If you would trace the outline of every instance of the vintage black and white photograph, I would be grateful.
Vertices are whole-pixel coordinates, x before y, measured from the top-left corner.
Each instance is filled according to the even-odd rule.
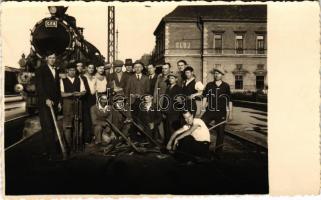
[[[264,4],[221,4],[207,3],[201,4],[177,3],[140,3],[62,4],[46,2],[28,6],[15,4],[4,5],[1,12],[2,50],[2,65],[5,69],[4,78],[5,87],[4,126],[5,195],[53,195],[60,194],[119,195],[148,194],[199,195],[226,194],[269,194],[267,137],[268,139],[268,89],[267,52],[268,47],[267,16],[268,5]]]

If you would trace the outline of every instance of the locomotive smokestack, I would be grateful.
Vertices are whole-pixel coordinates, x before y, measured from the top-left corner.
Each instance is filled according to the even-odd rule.
[[[68,8],[69,7],[59,6],[48,6],[48,9],[51,15],[51,16],[55,16],[60,17],[64,15]]]

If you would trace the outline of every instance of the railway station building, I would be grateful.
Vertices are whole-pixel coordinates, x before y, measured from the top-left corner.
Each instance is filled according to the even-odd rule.
[[[177,70],[176,65],[178,60],[183,59],[194,68],[197,77],[205,83],[213,80],[213,76],[210,72],[215,67],[223,67],[225,71],[224,81],[229,82],[232,92],[255,91],[267,88],[267,6],[265,5],[210,5],[205,6],[178,6],[170,13],[163,17],[154,32],[156,43],[152,56],[152,61],[158,65],[168,61],[172,65],[174,70]]]

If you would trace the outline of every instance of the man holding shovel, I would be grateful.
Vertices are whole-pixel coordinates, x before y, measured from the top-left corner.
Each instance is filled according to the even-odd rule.
[[[54,108],[53,109],[56,115],[61,108],[61,95],[60,88],[59,75],[55,65],[56,57],[55,53],[51,52],[47,52],[46,59],[46,65],[39,67],[36,71],[36,90],[38,95],[38,99],[39,115],[42,132],[42,134],[47,155],[49,160],[53,160],[57,159],[57,149],[55,137],[56,132],[54,122],[53,116],[51,114],[50,108]]]
[[[231,120],[232,118],[231,111],[232,113],[232,107],[230,87],[228,83],[221,80],[224,75],[224,70],[222,67],[218,67],[211,70],[214,75],[214,81],[208,83],[203,91],[203,104],[202,108],[207,108],[201,111],[201,119],[205,122],[208,127],[213,120],[217,126],[213,129],[217,132],[217,136],[215,148],[215,152],[221,152],[223,148],[224,134],[225,125],[224,121]]]

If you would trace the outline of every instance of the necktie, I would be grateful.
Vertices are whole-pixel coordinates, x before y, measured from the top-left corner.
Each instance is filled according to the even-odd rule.
[[[152,75],[150,75],[149,77],[150,81],[152,79]]]
[[[140,76],[138,75],[137,74],[137,79],[140,80]]]

